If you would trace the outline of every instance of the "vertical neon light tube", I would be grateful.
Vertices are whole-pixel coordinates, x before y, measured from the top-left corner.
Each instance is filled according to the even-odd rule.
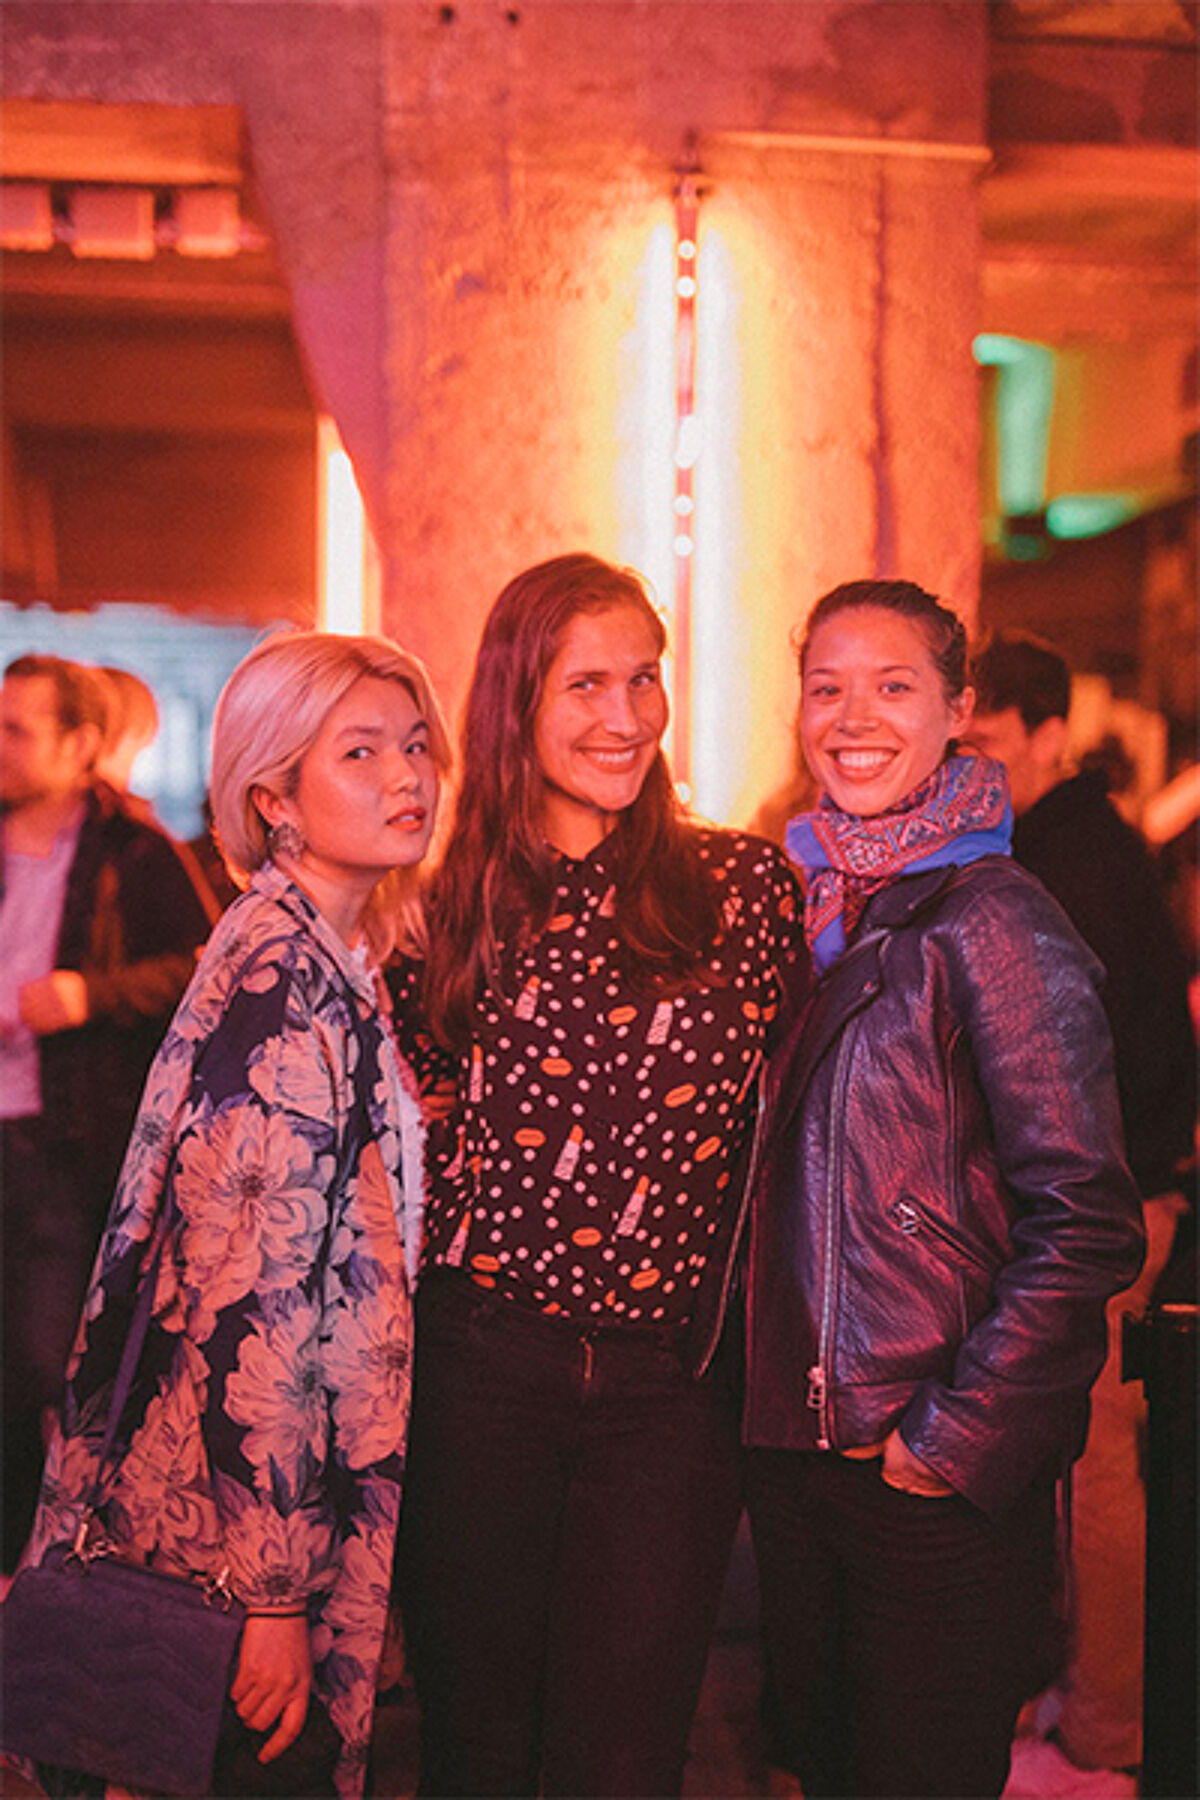
[[[742,361],[737,334],[736,270],[725,236],[708,220],[698,261],[702,303],[697,323],[696,374],[698,437],[704,451],[696,469],[691,630],[691,780],[693,805],[704,817],[727,823],[738,812],[747,773],[746,763],[759,730],[755,715],[752,623],[739,601],[738,497],[741,474]]]
[[[696,367],[697,247],[699,188],[695,171],[682,172],[675,193],[675,427],[673,511],[675,515],[673,605],[674,697],[674,763],[677,788],[686,801],[692,798],[692,615],[695,539],[695,467],[700,448],[696,398]]]
[[[323,415],[318,421],[318,509],[317,619],[320,630],[353,635],[378,629],[379,605],[379,560],[350,458],[345,450],[335,420]]]
[[[674,232],[664,192],[661,219],[653,224],[636,269],[636,300],[630,329],[622,335],[618,358],[621,397],[617,419],[617,498],[618,508],[617,561],[637,568],[647,579],[654,604],[664,621],[670,646],[674,640],[672,610],[674,591],[673,515],[675,423],[674,363]],[[663,684],[672,701],[672,717],[662,745],[669,765],[674,769],[674,662],[670,647],[663,661]]]

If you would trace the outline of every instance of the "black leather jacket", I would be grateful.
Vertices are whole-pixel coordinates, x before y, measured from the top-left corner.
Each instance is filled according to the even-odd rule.
[[[1100,967],[1039,883],[1003,856],[901,879],[872,898],[851,946],[823,978],[769,1071],[750,1188],[752,1226],[748,1302],[747,1439],[752,1446],[833,1450],[878,1443],[898,1424],[908,1447],[973,1503],[1000,1513],[1038,1474],[1062,1467],[1083,1445],[1089,1388],[1106,1354],[1105,1301],[1135,1276],[1141,1260],[1140,1207],[1123,1158],[1109,1033],[1096,990]]]

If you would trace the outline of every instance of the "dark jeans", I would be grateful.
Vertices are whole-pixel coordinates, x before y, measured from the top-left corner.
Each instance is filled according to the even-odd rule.
[[[227,1796],[234,1800],[335,1800],[334,1770],[341,1753],[341,1739],[322,1702],[312,1695],[301,1736],[270,1763],[260,1763],[257,1755],[274,1730],[255,1731],[242,1724],[231,1702],[227,1702],[218,1747],[212,1787],[213,1796]]]
[[[748,1456],[748,1503],[760,1576],[768,1713],[779,1759],[799,1777],[807,1800],[849,1796],[968,1800],[999,1795],[1006,1781],[1012,1732],[1042,1643],[1054,1582],[1055,1508],[1051,1483],[1034,1488],[1002,1518],[993,1521],[961,1497],[923,1498],[896,1491],[883,1482],[878,1459],[855,1461],[830,1453],[754,1450]]]
[[[0,1122],[0,1169],[3,1344],[3,1555],[5,1569],[14,1569],[32,1523],[43,1461],[42,1418],[44,1408],[61,1406],[66,1364],[74,1339],[99,1238],[107,1199],[100,1200],[77,1145],[57,1143],[40,1117]]]
[[[442,1796],[669,1796],[679,1792],[689,1732],[740,1506],[741,1466],[735,1405],[717,1378],[695,1381],[681,1364],[677,1337],[656,1331],[589,1331],[487,1294],[459,1274],[433,1274],[419,1288],[414,1403],[399,1548],[406,1629],[422,1724],[421,1793]]]

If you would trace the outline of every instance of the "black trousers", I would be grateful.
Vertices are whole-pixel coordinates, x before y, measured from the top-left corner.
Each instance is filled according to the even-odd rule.
[[[966,1800],[999,1795],[1006,1781],[1015,1717],[1032,1687],[1054,1589],[1055,1501],[1052,1483],[1031,1490],[1001,1520],[990,1519],[959,1496],[924,1498],[897,1491],[882,1481],[880,1460],[856,1461],[831,1453],[755,1450],[748,1452],[748,1502],[760,1577],[769,1720],[777,1757],[799,1777],[807,1800],[849,1796]]]
[[[413,1415],[400,1538],[401,1583],[410,1656],[421,1713],[421,1793],[442,1796],[670,1796],[680,1790],[688,1737],[742,1499],[736,1407],[717,1379],[696,1382],[683,1367],[675,1339],[657,1331],[591,1332],[489,1295],[462,1275],[432,1275],[419,1290]]]
[[[5,1569],[14,1569],[32,1524],[43,1460],[42,1415],[45,1408],[61,1406],[66,1368],[110,1197],[75,1143],[59,1143],[40,1117],[0,1121],[0,1260],[2,1264],[3,1396],[3,1552]]]

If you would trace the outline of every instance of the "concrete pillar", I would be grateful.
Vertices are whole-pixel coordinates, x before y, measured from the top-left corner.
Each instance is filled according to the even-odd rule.
[[[971,341],[977,327],[986,12],[972,4],[669,3],[462,0],[456,7],[392,6],[386,14],[390,447],[386,538],[388,623],[424,655],[451,701],[461,697],[482,615],[503,582],[526,563],[579,546],[641,565],[669,592],[669,488],[651,438],[668,430],[670,340],[647,318],[671,227],[672,171],[692,137],[701,167],[700,407],[712,406],[698,470],[695,745],[699,806],[722,819],[743,818],[787,770],[795,689],[787,637],[819,593],[840,579],[899,573],[931,584],[972,617],[978,591],[977,404]]]
[[[671,249],[673,169],[692,143],[702,169],[699,403],[707,434],[697,468],[694,742],[699,806],[720,819],[742,819],[787,770],[794,694],[787,635],[826,586],[870,573],[901,573],[932,584],[970,615],[977,590],[976,379],[971,357],[980,267],[977,190],[984,120],[988,9],[968,0],[420,0],[210,0],[188,7],[133,0],[6,3],[6,91],[34,96],[238,105],[293,302],[294,324],[318,405],[334,413],[356,464],[384,555],[384,624],[426,658],[453,712],[464,693],[482,616],[502,583],[526,563],[578,546],[642,566],[671,601]]]

